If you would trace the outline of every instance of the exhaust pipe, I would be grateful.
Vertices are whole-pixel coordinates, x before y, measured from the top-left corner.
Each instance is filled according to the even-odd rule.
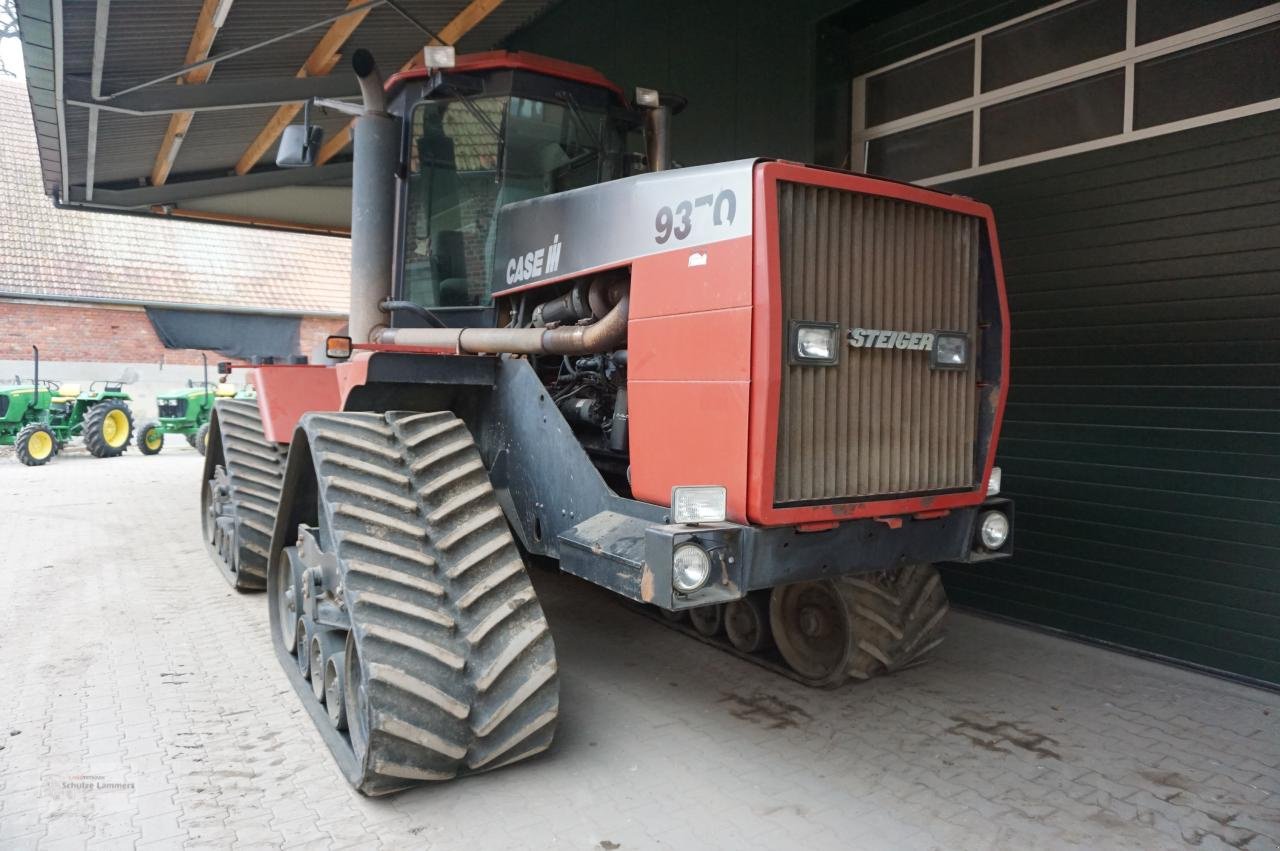
[[[355,342],[375,341],[377,331],[384,325],[380,303],[391,297],[395,231],[396,185],[400,143],[400,121],[387,113],[383,79],[370,52],[360,48],[353,56],[352,65],[361,89],[364,112],[355,122],[353,134],[354,159],[351,226],[351,286],[349,334]]]
[[[650,172],[664,171],[672,168],[670,132],[672,116],[679,114],[687,104],[687,98],[671,93],[662,93],[657,90],[638,86],[635,92],[635,105],[644,111],[644,130],[648,168]]]
[[[645,128],[646,154],[650,172],[667,171],[671,166],[670,121],[672,113],[671,106],[663,104],[645,110]]]
[[[460,353],[478,354],[563,355],[587,355],[619,349],[625,345],[629,314],[629,295],[626,283],[598,278],[591,285],[589,298],[593,305],[608,305],[608,309],[599,320],[589,325],[553,328],[419,328],[381,329],[376,342],[384,344],[450,348]]]

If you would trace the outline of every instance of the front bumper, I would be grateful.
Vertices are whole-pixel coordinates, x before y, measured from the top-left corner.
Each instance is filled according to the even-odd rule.
[[[632,598],[668,609],[679,610],[739,599],[750,591],[799,582],[893,569],[910,563],[977,562],[1012,555],[1014,517],[1012,500],[996,497],[972,508],[956,509],[939,518],[900,517],[849,521],[824,532],[798,532],[795,527],[760,527],[723,523],[694,526],[657,524],[608,511],[576,526],[561,536],[561,565],[564,570]],[[711,576],[703,587],[687,595],[675,592],[672,585],[672,556],[677,545],[694,541],[711,555]],[[977,543],[978,519],[988,510],[1001,510],[1010,520],[1010,533],[1003,546],[993,552]]]

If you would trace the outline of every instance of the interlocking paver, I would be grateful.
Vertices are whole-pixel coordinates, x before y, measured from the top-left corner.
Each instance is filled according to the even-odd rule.
[[[350,792],[297,703],[270,650],[264,597],[232,593],[207,560],[198,542],[198,455],[170,445],[161,456],[103,461],[69,453],[44,468],[26,469],[0,456],[0,516],[31,533],[7,537],[4,575],[14,606],[0,627],[9,667],[0,698],[0,847],[191,848],[660,848],[953,849],[1235,847],[1254,850],[1280,847],[1280,696],[966,615],[954,617],[950,638],[934,663],[877,682],[829,692],[807,689],[665,629],[576,579],[534,575],[556,638],[562,674],[562,727],[555,747],[541,758],[500,772],[374,801]],[[794,707],[781,727],[756,706]]]

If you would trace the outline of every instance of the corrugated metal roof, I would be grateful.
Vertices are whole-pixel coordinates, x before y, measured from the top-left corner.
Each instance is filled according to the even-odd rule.
[[[92,76],[97,0],[19,0],[18,5],[32,114],[35,121],[45,191],[65,203],[75,202],[87,179],[90,130],[89,108],[66,103],[66,85],[88,86]],[[110,0],[101,93],[108,94],[182,68],[200,12],[202,0]],[[168,184],[228,174],[275,110],[272,106],[196,113],[175,160]],[[169,123],[169,115],[135,115],[99,110],[93,185],[104,190],[146,185]],[[218,32],[209,55],[240,49],[348,9],[347,0],[284,3],[277,0],[235,0],[223,26]],[[335,73],[348,73],[345,58],[360,46],[373,52],[387,74],[419,53],[428,37],[387,4],[373,8],[345,44]],[[296,75],[327,30],[328,24],[216,64],[209,83],[285,78]],[[551,6],[554,0],[502,0],[455,45],[461,53],[488,49]],[[399,5],[433,31],[439,31],[473,3],[468,0],[399,0]],[[344,115],[312,117],[330,136],[347,124]],[[274,146],[262,159],[255,173],[274,169]],[[60,134],[55,93],[63,87],[63,130]],[[56,52],[54,18],[61,15],[61,53]],[[307,221],[305,209],[296,220]],[[167,80],[156,87],[177,85]],[[60,58],[62,78],[56,77]]]
[[[41,191],[41,168],[22,84],[0,78],[0,212],[0,296],[219,307],[346,314],[349,290],[349,239],[306,234],[270,233],[251,229],[122,214],[108,215],[54,207]]]

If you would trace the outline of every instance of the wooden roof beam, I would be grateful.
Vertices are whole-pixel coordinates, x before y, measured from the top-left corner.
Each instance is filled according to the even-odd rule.
[[[207,59],[215,38],[233,0],[204,0],[187,51],[184,65],[190,65]],[[151,176],[151,185],[164,185],[168,179],[179,150],[194,116],[194,112],[179,112],[172,115],[153,165]],[[177,80],[179,84],[197,85],[205,83],[210,77],[215,66],[208,64],[195,69]]]
[[[334,22],[321,38],[295,76],[299,78],[328,75],[341,59],[339,52],[345,43],[367,16],[372,9],[365,9],[345,16]],[[275,144],[283,132],[301,110],[302,103],[281,105],[246,149],[234,168],[236,175],[246,175]],[[362,4],[367,0],[349,0],[348,9]]]
[[[481,22],[501,4],[504,0],[473,0],[439,32],[439,38],[431,40],[428,45],[453,45]],[[349,145],[354,120],[322,144],[317,154],[317,165],[325,164]],[[424,66],[423,51],[419,50],[399,68],[400,73]]]

